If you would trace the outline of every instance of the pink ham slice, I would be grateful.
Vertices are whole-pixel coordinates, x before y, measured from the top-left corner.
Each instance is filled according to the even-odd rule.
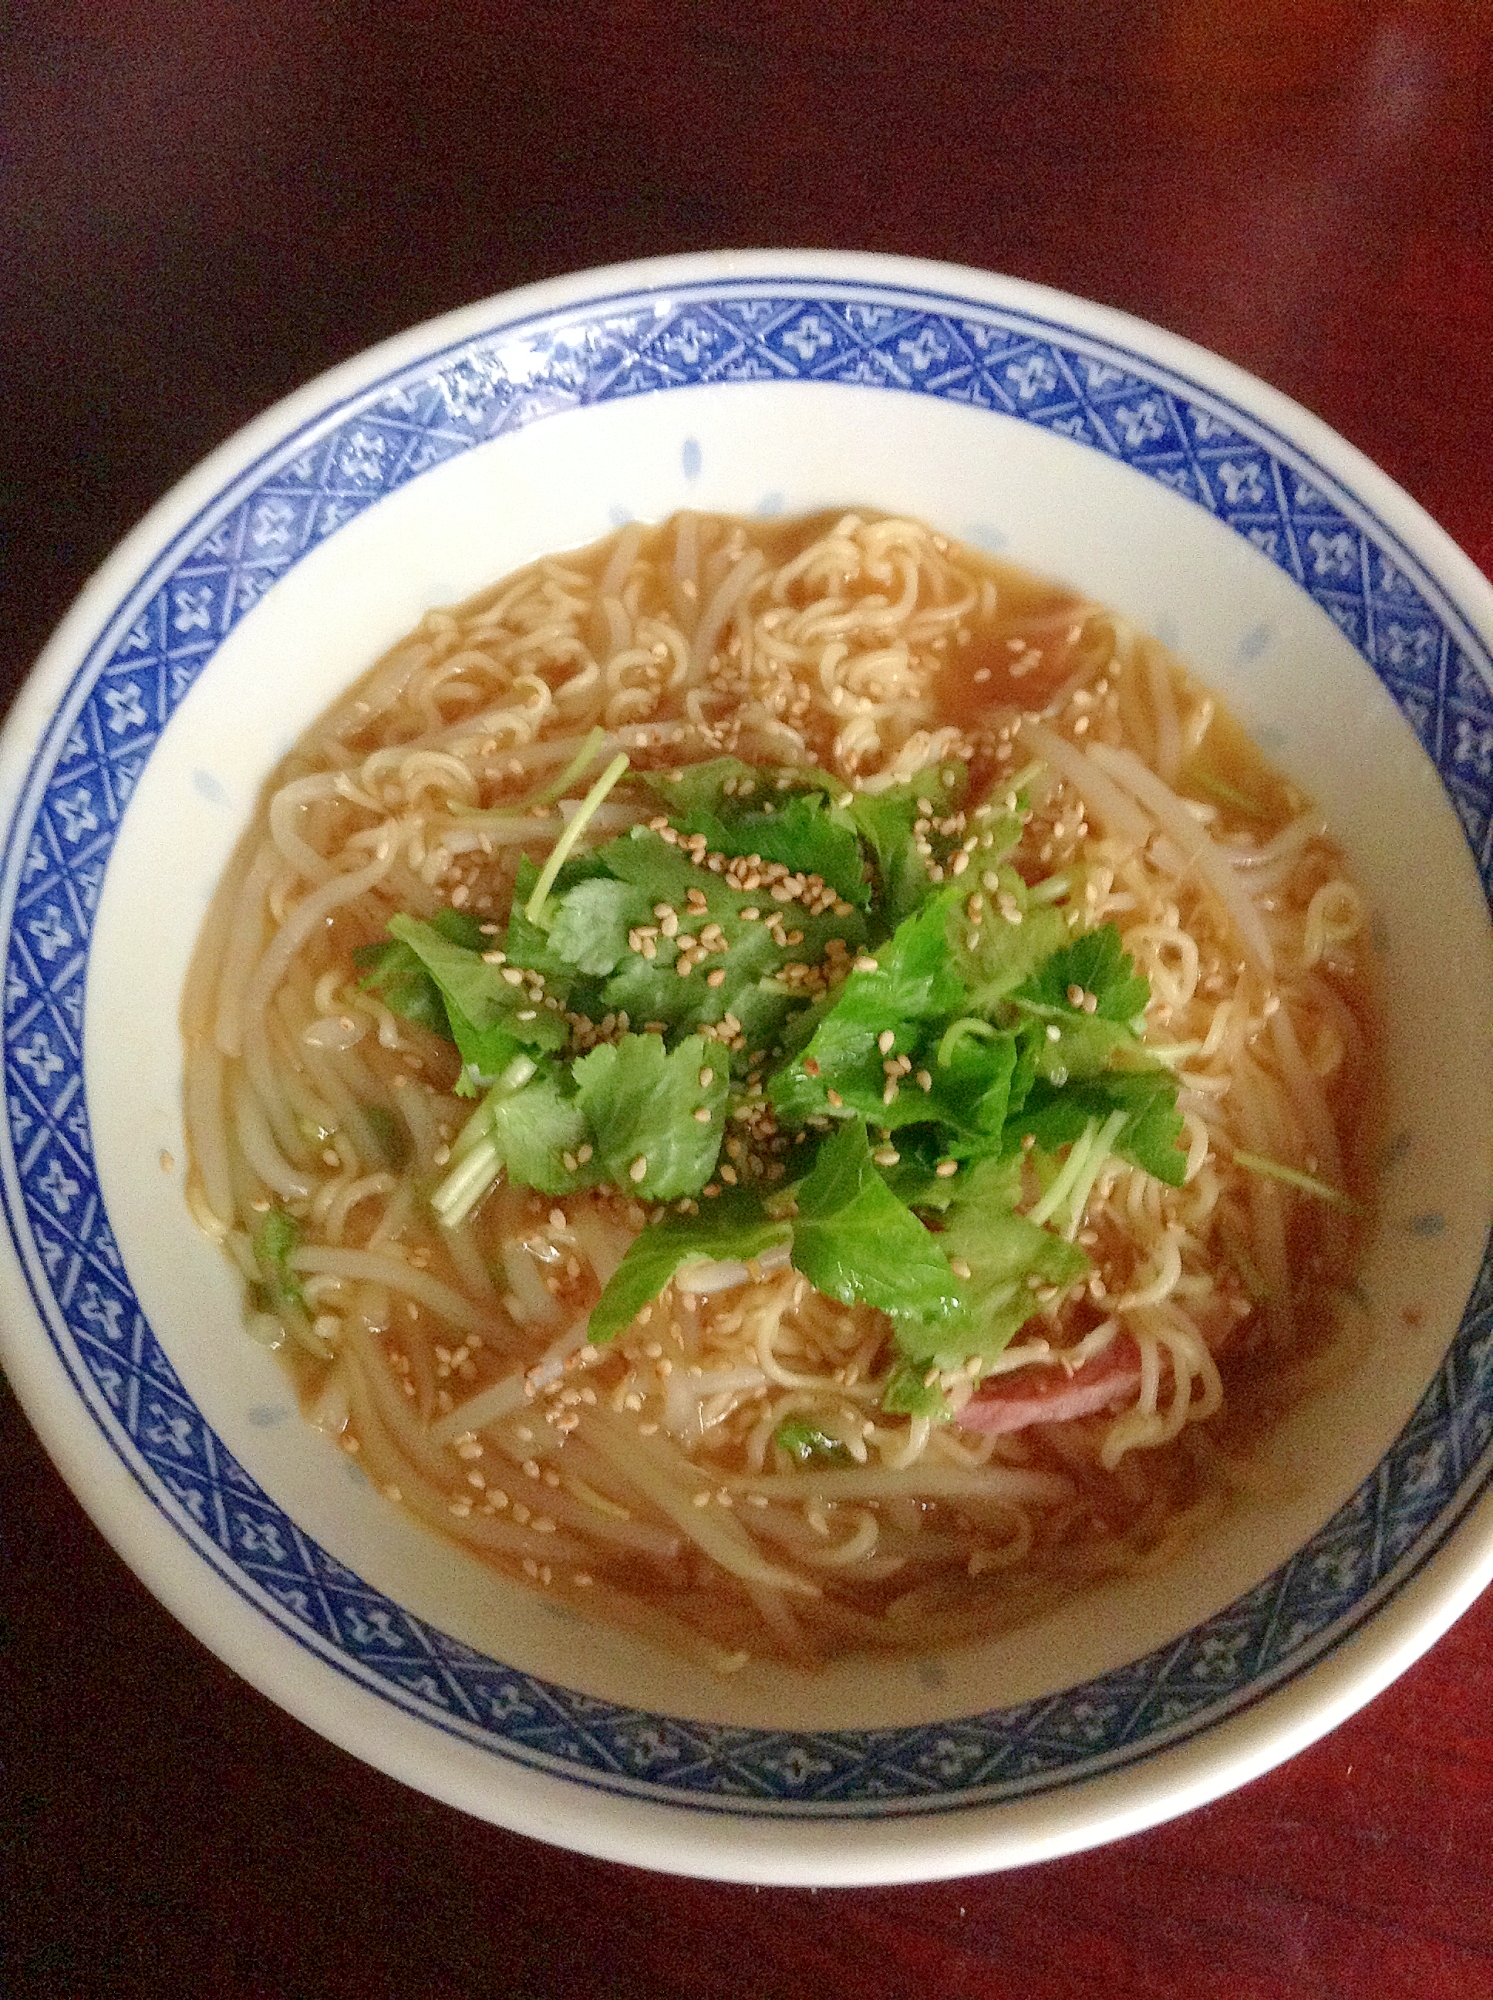
[[[1133,1340],[1122,1333],[1104,1351],[1069,1374],[1057,1363],[1038,1363],[995,1378],[964,1406],[955,1420],[964,1427],[989,1434],[1015,1431],[1036,1424],[1062,1422],[1121,1406],[1138,1389],[1141,1373],[1139,1352]]]

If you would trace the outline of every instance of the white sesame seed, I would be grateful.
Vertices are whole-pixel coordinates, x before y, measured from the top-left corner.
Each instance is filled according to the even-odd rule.
[[[646,1176],[648,1169],[648,1164],[646,1156],[640,1154],[631,1164],[628,1170],[630,1179],[635,1183],[641,1182]]]

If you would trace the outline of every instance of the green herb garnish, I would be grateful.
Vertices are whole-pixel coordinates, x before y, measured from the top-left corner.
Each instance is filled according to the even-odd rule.
[[[780,1424],[774,1434],[774,1443],[800,1464],[808,1464],[816,1461],[831,1465],[850,1465],[854,1463],[853,1456],[845,1444],[803,1417],[789,1417]]]
[[[458,1224],[501,1176],[553,1196],[606,1185],[654,1210],[590,1315],[593,1342],[615,1335],[690,1262],[750,1259],[787,1245],[793,1266],[828,1296],[888,1314],[898,1352],[885,1408],[935,1417],[948,1413],[940,1377],[987,1367],[1027,1320],[1088,1275],[1089,1260],[1073,1240],[1097,1176],[1116,1158],[1177,1184],[1185,1166],[1175,1076],[1144,1049],[1139,1026],[1150,995],[1112,924],[1076,932],[1075,883],[1054,878],[1031,891],[1009,862],[1022,834],[1024,797],[966,810],[964,767],[946,764],[873,794],[853,794],[822,771],[756,769],[726,757],[670,774],[629,774],[661,802],[662,817],[586,849],[586,823],[627,766],[618,756],[595,783],[543,867],[521,863],[506,933],[495,940],[458,912],[391,920],[389,941],[359,954],[365,983],[393,1008],[455,1044],[466,1089],[484,1091],[432,1202],[443,1223]],[[794,1457],[825,1453],[797,1432],[779,1440]]]

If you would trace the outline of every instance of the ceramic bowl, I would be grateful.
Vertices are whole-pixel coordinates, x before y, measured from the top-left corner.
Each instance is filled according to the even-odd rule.
[[[468,307],[325,375],[245,430],[175,488],[87,585],[16,704],[3,739],[3,1351],[6,1368],[53,1457],[104,1533],[171,1611],[249,1681],[348,1751],[469,1812],[591,1853],[725,1878],[816,1883],[905,1880],[1013,1865],[1112,1838],[1214,1797],[1297,1750],[1369,1698],[1435,1638],[1493,1574],[1493,1266],[1483,1260],[1493,1202],[1493,944],[1486,891],[1493,876],[1493,589],[1403,492],[1314,418],[1220,359],[1114,312],[988,274],[878,257],[767,253],[692,257],[581,275]],[[302,1425],[278,1363],[245,1337],[234,1279],[184,1207],[179,992],[200,918],[265,776],[304,725],[430,605],[461,598],[526,560],[683,507],[765,514],[848,503],[911,513],[1112,603],[1176,650],[1325,809],[1368,896],[1387,1022],[1387,1139],[1351,1365],[1298,1409],[1269,1448],[1290,1498],[1246,1504],[1176,1569],[1111,1587],[998,1642],[941,1655],[713,1680],[513,1590],[383,1502],[335,1447]]]

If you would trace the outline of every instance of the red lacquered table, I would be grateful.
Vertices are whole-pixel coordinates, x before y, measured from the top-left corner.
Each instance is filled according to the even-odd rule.
[[[1484,0],[1015,0],[1014,5],[856,0],[614,0],[611,6],[404,0],[283,9],[236,0],[13,1],[0,46],[3,506],[10,519],[0,660],[7,696],[84,577],[131,522],[202,453],[271,400],[374,340],[463,301],[579,266],[692,247],[799,244],[893,250],[999,268],[1121,306],[1218,349],[1307,403],[1382,464],[1493,573],[1493,11]],[[0,1387],[0,1994],[491,1995],[677,2000],[719,1995],[1054,2000],[1067,1996],[1488,2000],[1493,1986],[1493,1600],[1485,1600],[1388,1693],[1310,1752],[1216,1806],[1110,1849],[1007,1875],[901,1890],[817,1893],[683,1883],[569,1856],[463,1818],[352,1762],[253,1694],[167,1618],[91,1529]]]

